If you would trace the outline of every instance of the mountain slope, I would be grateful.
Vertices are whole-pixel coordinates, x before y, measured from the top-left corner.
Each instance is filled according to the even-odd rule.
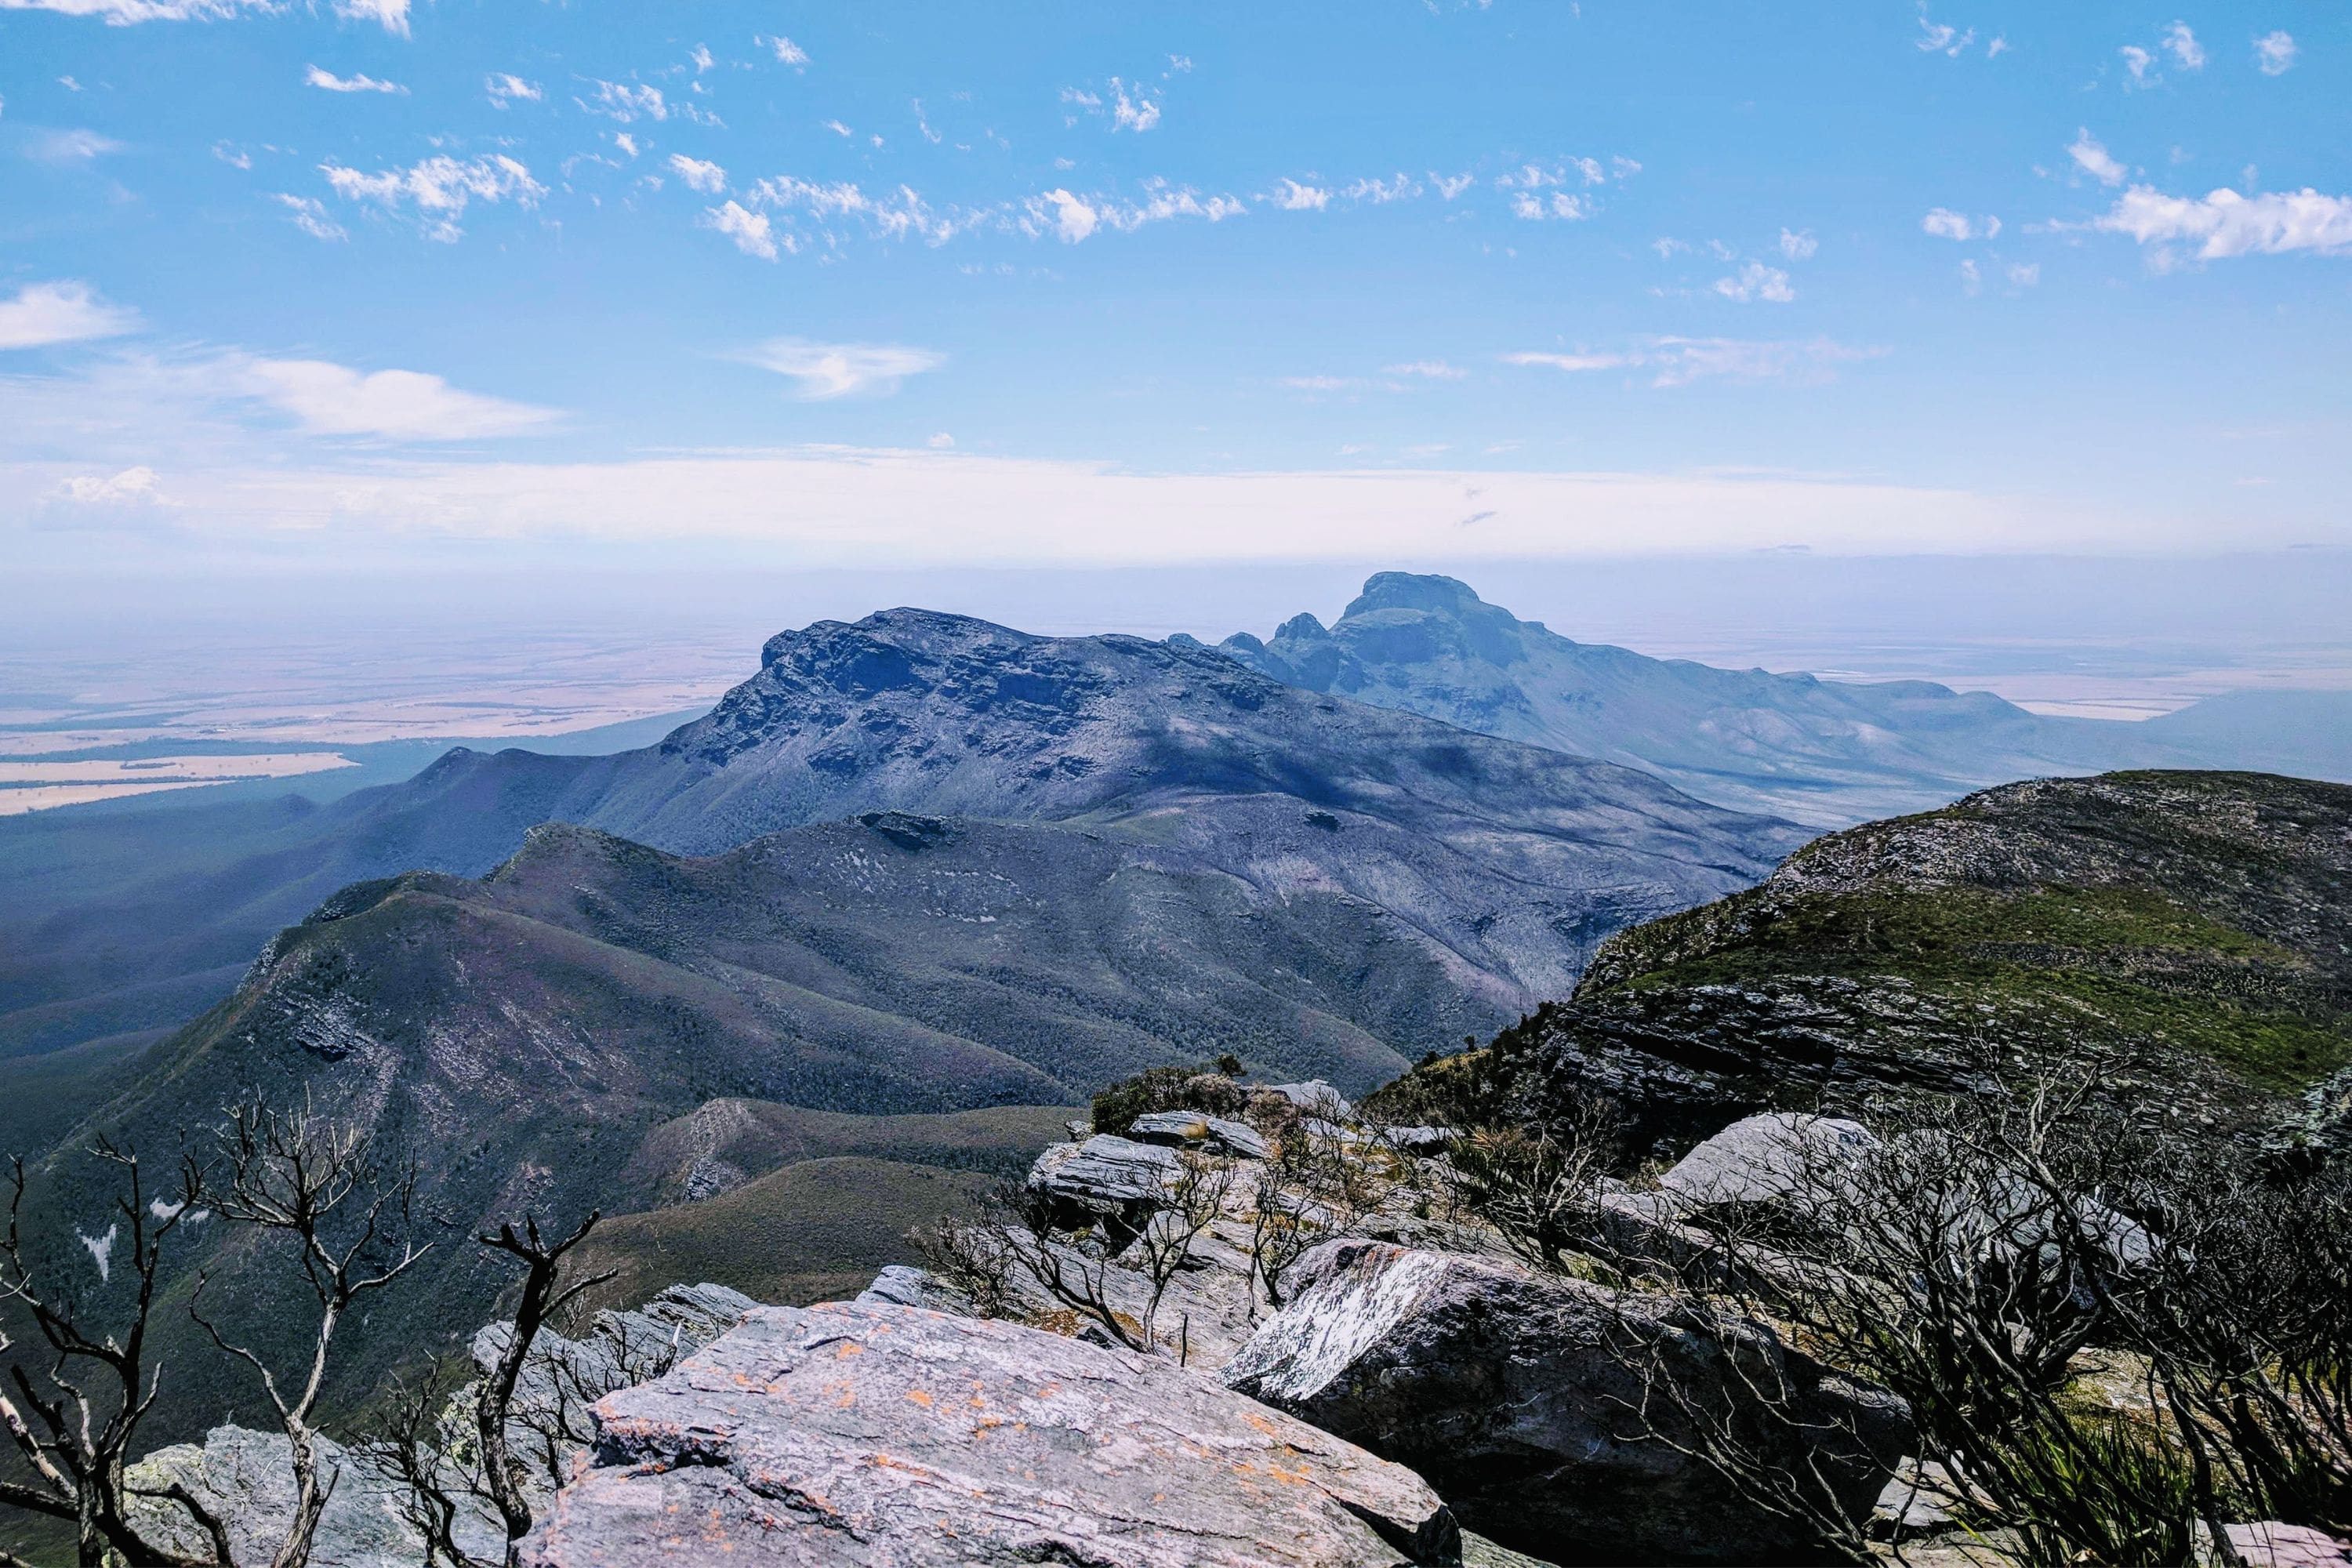
[[[93,815],[34,832],[0,826],[0,865],[21,874],[18,900],[0,916],[0,1058],[181,1019],[224,994],[256,946],[347,882],[422,868],[476,876],[511,854],[528,826],[551,819],[586,823],[676,852],[713,853],[777,829],[883,808],[1000,819],[1080,821],[1190,850],[1262,886],[1331,882],[1395,910],[1504,997],[1556,994],[1607,930],[1740,886],[1796,838],[1788,827],[1710,808],[1638,773],[1458,731],[1423,719],[1297,691],[1207,652],[1124,637],[1044,639],[960,617],[893,610],[852,626],[827,622],[771,639],[760,670],[708,715],[652,747],[601,758],[452,751],[409,782],[323,805],[226,805],[201,816]]]
[[[1933,813],[1870,825],[1815,841],[1755,889],[1624,932],[1605,945],[1571,999],[1538,1009],[1482,1051],[1424,1067],[1399,1092],[1537,1110],[1573,1089],[1599,1090],[1636,1111],[1643,1138],[1690,1139],[1760,1109],[1849,1109],[1914,1090],[1977,1089],[2069,1055],[2098,1058],[2108,1090],[2155,1113],[2258,1123],[2341,1121],[2352,1054],[2352,788],[2253,773],[2129,773],[2011,784]]]
[[[1305,614],[1284,624],[1270,643],[1242,633],[1219,646],[1238,662],[1294,685],[1437,717],[1458,726],[1645,768],[1705,799],[1829,827],[1944,804],[1973,788],[2025,776],[2159,763],[2240,766],[2247,726],[2206,725],[2184,715],[2160,728],[2042,717],[1984,692],[1961,693],[1924,680],[1858,684],[1653,658],[1619,647],[1577,643],[1483,601],[1453,578],[1386,573],[1374,575],[1331,628]],[[2279,729],[2267,709],[2246,718],[2268,735]]]

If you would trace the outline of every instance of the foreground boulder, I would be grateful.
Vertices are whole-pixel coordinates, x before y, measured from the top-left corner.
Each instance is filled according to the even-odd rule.
[[[625,1568],[688,1563],[919,1568],[923,1565],[1049,1563],[1139,1568],[1262,1564],[1288,1568],[1458,1563],[1458,1527],[1435,1493],[1408,1470],[1164,1362],[1104,1350],[1034,1330],[883,1304],[837,1303],[809,1309],[765,1308],[658,1380],[602,1400],[594,1465],[563,1490],[520,1552],[526,1568]]]
[[[1755,1507],[1689,1449],[1698,1439],[1683,1403],[1659,1395],[1662,1377],[1718,1417],[1764,1463],[1822,1478],[1849,1518],[1865,1521],[1912,1434],[1908,1409],[1892,1394],[1847,1383],[1752,1325],[1733,1343],[1680,1327],[1673,1303],[1536,1273],[1512,1262],[1344,1240],[1320,1246],[1296,1267],[1297,1293],[1223,1370],[1229,1385],[1422,1472],[1468,1527],[1507,1546],[1558,1563],[1806,1561],[1819,1558],[1819,1541],[1794,1521]],[[1742,1389],[1761,1382],[1787,1387],[1793,1423],[1766,1418]]]

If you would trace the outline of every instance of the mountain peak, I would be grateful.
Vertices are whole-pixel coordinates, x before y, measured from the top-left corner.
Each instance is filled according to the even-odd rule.
[[[1345,609],[1343,619],[1384,609],[1414,609],[1455,616],[1487,607],[1470,585],[1449,576],[1383,571],[1368,578],[1359,597]]]

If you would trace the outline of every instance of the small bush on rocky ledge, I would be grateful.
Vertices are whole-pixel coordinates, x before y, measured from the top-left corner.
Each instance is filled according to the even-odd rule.
[[[1092,1098],[1092,1123],[1096,1132],[1124,1135],[1139,1117],[1165,1110],[1191,1110],[1223,1116],[1234,1116],[1243,1111],[1249,1099],[1248,1090],[1237,1080],[1244,1068],[1239,1058],[1229,1054],[1198,1066],[1155,1067],[1108,1086]]]

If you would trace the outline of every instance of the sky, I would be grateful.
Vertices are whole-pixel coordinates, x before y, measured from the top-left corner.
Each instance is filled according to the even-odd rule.
[[[1835,5],[1533,0],[976,5],[511,0],[0,0],[0,575],[217,572],[730,568],[1165,567],[1339,560],[1450,563],[1686,554],[2176,556],[2352,547],[2352,13],[2338,0],[2149,5],[1893,0]]]

